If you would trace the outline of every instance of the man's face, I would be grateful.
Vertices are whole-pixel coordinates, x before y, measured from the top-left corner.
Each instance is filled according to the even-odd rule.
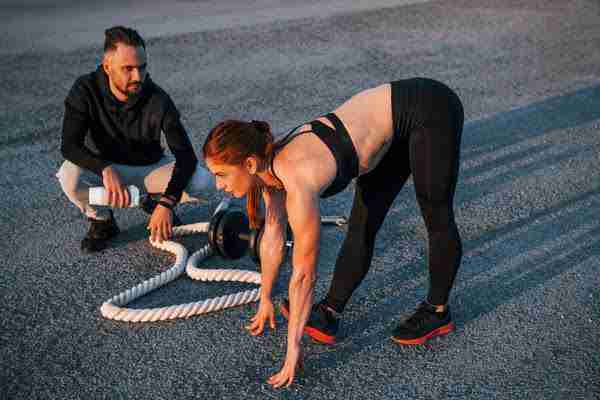
[[[126,101],[129,96],[140,91],[147,74],[147,62],[146,53],[143,47],[135,47],[119,43],[116,50],[105,53],[103,64],[104,70],[108,76],[111,90],[115,96],[122,101]]]

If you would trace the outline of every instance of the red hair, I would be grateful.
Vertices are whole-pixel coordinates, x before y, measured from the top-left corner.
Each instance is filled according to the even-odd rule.
[[[273,150],[273,137],[269,124],[263,121],[255,121],[247,122],[236,120],[226,120],[218,124],[210,131],[202,148],[204,159],[210,159],[222,164],[235,165],[241,166],[248,157],[253,156],[257,158],[262,165],[270,163]],[[255,229],[262,226],[264,220],[260,213],[260,200],[264,187],[256,183],[248,192],[246,205],[251,228]]]

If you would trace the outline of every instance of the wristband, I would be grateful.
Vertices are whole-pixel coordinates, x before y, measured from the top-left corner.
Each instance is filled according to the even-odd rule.
[[[171,195],[163,194],[162,197],[164,197],[170,200],[174,203],[178,202],[177,201],[177,198],[173,195]]]
[[[163,206],[164,207],[170,209],[168,210],[172,210],[174,206],[175,205],[162,200],[160,200],[159,199],[158,204]]]

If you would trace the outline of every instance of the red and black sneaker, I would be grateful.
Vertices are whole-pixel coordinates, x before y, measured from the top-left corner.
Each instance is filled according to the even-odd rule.
[[[326,304],[324,300],[313,305],[309,318],[305,327],[304,332],[317,342],[332,345],[336,342],[335,337],[339,327],[339,314]],[[287,319],[289,319],[289,300],[287,298],[281,303],[280,308],[281,314]]]
[[[400,344],[407,345],[419,345],[423,344],[428,340],[436,336],[446,335],[454,330],[454,324],[447,306],[444,312],[437,312],[436,307],[426,302],[422,302],[411,316],[406,319],[393,331],[392,340]]]

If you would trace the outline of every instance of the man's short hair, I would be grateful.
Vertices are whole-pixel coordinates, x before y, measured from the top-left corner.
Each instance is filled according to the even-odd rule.
[[[119,43],[135,47],[141,47],[145,49],[145,42],[136,30],[122,26],[115,26],[105,30],[104,52],[112,51],[116,50],[117,46]]]

